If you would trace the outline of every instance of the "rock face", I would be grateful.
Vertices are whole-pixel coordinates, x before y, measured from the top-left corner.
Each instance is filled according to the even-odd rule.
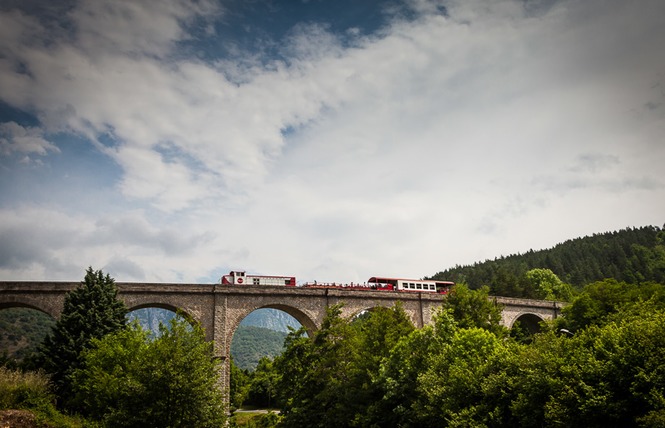
[[[290,315],[282,311],[275,309],[263,308],[265,309],[259,309],[249,314],[240,324],[244,326],[262,327],[270,330],[288,333],[289,326],[297,330],[302,326],[297,320]],[[157,333],[160,323],[167,325],[172,318],[176,316],[175,312],[159,308],[144,308],[130,312],[128,316],[130,320],[136,319],[144,329]]]
[[[133,311],[128,314],[128,318],[130,321],[137,320],[143,329],[151,331],[154,335],[158,333],[160,324],[168,325],[171,319],[178,315],[176,313],[165,309],[148,307]]]
[[[276,331],[288,333],[288,328],[289,326],[295,329],[300,329],[301,325],[297,320],[290,315],[277,309],[263,308],[254,311],[244,318],[240,325],[247,326],[252,326],[265,328]]]

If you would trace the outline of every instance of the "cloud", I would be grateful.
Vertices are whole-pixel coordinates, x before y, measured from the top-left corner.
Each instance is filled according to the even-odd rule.
[[[77,45],[93,57],[102,53],[106,55],[143,55],[161,58],[171,54],[177,42],[189,37],[184,27],[198,16],[218,15],[220,11],[216,5],[208,1],[174,1],[164,2],[152,0],[137,2],[129,0],[121,0],[109,2],[102,2],[90,0],[81,0],[68,16],[75,26]]]
[[[5,156],[8,156],[16,153],[24,155],[28,155],[33,154],[41,156],[45,156],[50,152],[60,153],[60,151],[57,146],[45,139],[42,130],[36,127],[24,127],[14,122],[8,122],[4,123],[0,123],[0,153]]]
[[[596,153],[590,153],[578,156],[577,163],[570,168],[570,171],[577,173],[584,173],[582,172],[595,173],[610,168],[619,164],[620,162],[619,158],[616,156],[608,154]]]
[[[38,267],[65,277],[71,266],[109,266],[136,280],[195,280],[233,267],[266,273],[287,271],[305,278],[361,281],[371,274],[421,277],[452,265],[553,244],[581,234],[659,222],[665,209],[662,91],[657,83],[665,70],[663,2],[529,1],[474,1],[410,2],[414,15],[397,14],[376,34],[335,35],[327,25],[299,24],[282,40],[269,41],[281,45],[281,58],[238,52],[238,57],[204,60],[188,51],[208,17],[225,13],[212,3],[164,2],[77,2],[67,15],[68,30],[55,31],[27,12],[3,11],[0,18],[0,84],[3,102],[38,116],[42,129],[14,125],[1,151],[46,158],[58,150],[48,137],[56,133],[84,138],[121,167],[121,173],[110,183],[125,206],[99,207],[99,213],[73,214],[70,207],[32,207],[2,212],[21,234],[2,229],[17,247],[3,255],[6,276],[39,275]],[[51,214],[65,240],[59,241],[40,225]],[[49,244],[43,249],[20,242],[19,235],[34,233]],[[15,145],[19,130],[30,137],[30,143]],[[85,258],[75,258],[79,245],[86,249]]]
[[[225,253],[224,249],[211,250],[211,237],[199,231],[197,227],[179,223],[160,223],[143,212],[133,212],[118,216],[112,215],[95,220],[94,215],[82,214],[70,214],[53,207],[20,207],[0,210],[0,238],[3,244],[0,254],[0,274],[1,278],[72,280],[79,278],[86,267],[104,268],[119,281],[172,281],[176,279],[192,282],[201,281],[219,266],[210,260]],[[206,252],[211,255],[202,257]]]

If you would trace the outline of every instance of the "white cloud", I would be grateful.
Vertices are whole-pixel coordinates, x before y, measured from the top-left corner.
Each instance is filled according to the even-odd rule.
[[[37,113],[48,131],[68,131],[87,136],[124,169],[114,185],[128,202],[149,204],[153,207],[115,220],[88,217],[75,219],[62,208],[55,208],[58,226],[85,246],[89,261],[75,259],[75,244],[55,243],[25,259],[71,275],[70,264],[115,267],[130,279],[193,281],[232,266],[262,272],[295,274],[305,279],[362,281],[372,274],[423,276],[451,266],[520,251],[542,248],[584,234],[661,222],[665,207],[663,74],[665,70],[665,7],[662,2],[562,1],[526,11],[521,2],[478,0],[446,3],[448,17],[437,2],[412,2],[422,16],[412,21],[395,21],[378,35],[362,38],[346,49],[324,26],[302,26],[292,31],[284,50],[290,61],[205,62],[177,55],[178,42],[189,37],[184,27],[211,8],[189,10],[185,3],[83,2],[70,15],[77,29],[69,39],[57,39],[48,49],[29,42],[43,32],[31,18],[11,12],[12,26],[0,29],[10,42],[0,44],[9,54],[0,58],[0,82],[6,103]],[[16,211],[3,214],[25,232],[49,212],[34,208],[26,216]],[[27,262],[19,268],[4,267],[4,276],[49,275]],[[33,153],[55,151],[36,129],[33,133]],[[28,73],[14,73],[17,63],[25,64]],[[37,228],[39,236],[53,242],[45,230]]]
[[[50,151],[57,153],[61,151],[52,143],[46,140],[41,129],[36,127],[24,127],[14,122],[0,123],[0,153],[6,156],[16,153],[27,155],[33,154],[43,156],[47,155]],[[25,155],[22,159],[30,158]]]

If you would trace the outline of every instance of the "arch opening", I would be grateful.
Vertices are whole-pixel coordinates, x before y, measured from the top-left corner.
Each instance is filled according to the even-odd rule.
[[[285,339],[291,329],[297,330],[304,325],[294,316],[282,307],[274,306],[266,306],[252,311],[242,319],[234,330],[231,342],[230,353],[236,366],[243,370],[253,371],[257,366],[261,358],[266,357],[272,359],[282,353]]]
[[[230,402],[232,409],[248,406],[259,408],[271,409],[276,405],[275,401],[276,387],[279,376],[273,364],[274,359],[283,353],[285,340],[290,331],[297,330],[304,326],[306,331],[312,332],[315,328],[314,323],[302,312],[294,308],[277,304],[256,308],[239,319],[232,321],[231,328],[232,334],[229,351],[231,356],[230,379]]]
[[[192,317],[177,308],[166,305],[143,305],[130,309],[126,315],[128,322],[138,322],[141,328],[149,332],[151,336],[156,337],[160,335],[160,324],[168,328],[172,320],[177,319],[186,321],[190,326],[194,322]]]
[[[530,314],[523,314],[516,318],[511,327],[510,334],[516,339],[523,342],[530,342],[533,335],[541,332],[542,330],[541,324],[544,320],[540,316],[528,313]]]
[[[21,365],[36,354],[37,349],[56,324],[56,319],[40,309],[25,305],[13,305],[0,308],[0,360],[4,363],[17,366]]]

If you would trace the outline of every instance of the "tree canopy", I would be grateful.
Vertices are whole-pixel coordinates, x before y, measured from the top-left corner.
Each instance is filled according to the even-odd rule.
[[[90,267],[87,271],[83,282],[75,289],[68,293],[65,297],[63,310],[60,317],[53,328],[40,347],[38,359],[39,364],[50,374],[57,393],[61,400],[60,405],[66,405],[72,396],[72,383],[71,376],[74,371],[82,366],[81,353],[90,346],[92,340],[101,338],[106,335],[123,329],[126,324],[126,316],[127,309],[123,302],[117,298],[117,289],[114,281],[108,274],[104,275],[101,270],[95,271]]]
[[[222,427],[226,416],[223,404],[223,393],[219,388],[219,364],[213,357],[212,343],[206,342],[202,329],[197,324],[193,328],[185,320],[177,317],[171,320],[169,326],[161,325],[159,337],[153,338],[136,324],[131,327],[92,341],[92,346],[83,352],[83,365],[73,373],[76,402],[86,415],[109,426],[118,427]]]
[[[665,283],[665,229],[654,226],[647,226],[639,228],[631,228],[568,240],[552,248],[538,251],[530,250],[524,253],[500,257],[471,265],[456,266],[437,273],[431,278],[465,283],[472,289],[477,289],[483,286],[490,286],[490,294],[513,297],[540,298],[527,277],[527,272],[533,269],[548,269],[564,283],[579,289],[590,283],[610,278],[623,282],[634,284],[652,282]]]
[[[279,426],[352,427],[555,427],[607,427],[661,427],[665,422],[665,285],[656,283],[631,286],[610,280],[591,285],[574,302],[562,318],[550,323],[529,342],[521,342],[510,337],[498,324],[495,307],[487,295],[487,289],[473,290],[461,284],[435,315],[433,325],[414,330],[396,308],[368,314],[355,323],[341,318],[339,307],[331,307],[321,329],[310,339],[295,331],[287,339],[284,354],[276,359],[273,366],[278,372],[277,392],[283,413]],[[560,334],[561,319],[577,326],[571,334]],[[537,279],[556,282],[548,272],[538,272]]]
[[[329,307],[321,329],[317,331],[312,339],[305,337],[303,330],[291,333],[287,338],[284,353],[275,360],[275,367],[281,375],[277,389],[282,406],[283,417],[280,427],[330,427],[363,426],[367,423],[366,410],[382,391],[376,390],[380,367],[392,347],[403,337],[415,329],[399,304],[392,308],[377,308],[353,320],[342,319],[340,306]]]

